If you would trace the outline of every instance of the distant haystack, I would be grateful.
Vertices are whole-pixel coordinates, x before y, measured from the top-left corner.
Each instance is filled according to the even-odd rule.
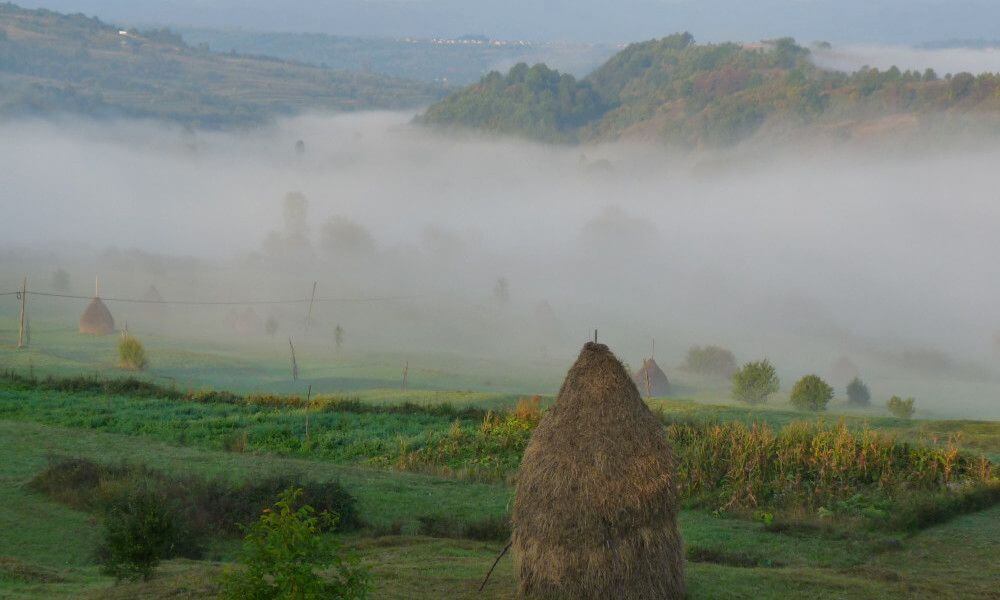
[[[156,287],[156,286],[151,284],[141,298],[144,302],[154,304],[161,303],[163,302],[163,298]]]
[[[642,366],[633,376],[633,381],[643,397],[658,397],[670,395],[670,384],[669,379],[653,358],[645,359]]]
[[[112,315],[107,307],[100,298],[95,296],[88,305],[82,315],[79,321],[79,332],[84,334],[95,335],[109,335],[115,331],[115,324]]]
[[[661,424],[645,404],[629,374],[604,344],[587,343],[569,372],[555,402],[535,429],[521,462],[512,517],[513,530],[512,545],[517,563],[521,595],[528,598],[569,598],[578,599],[639,598],[675,599],[684,597],[683,552],[676,522],[678,509],[674,458]]]

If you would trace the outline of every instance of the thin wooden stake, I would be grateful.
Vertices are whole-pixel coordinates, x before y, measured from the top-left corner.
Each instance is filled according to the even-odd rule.
[[[644,363],[644,369],[645,385],[647,394],[647,398],[652,398],[649,372],[651,365],[648,363]]]
[[[24,342],[25,328],[26,303],[27,289],[27,277],[25,276],[22,283],[22,288],[20,294],[21,305],[20,306],[20,320],[18,344],[18,348],[24,348],[25,344]]]
[[[491,575],[498,563],[501,558],[505,555],[512,545],[512,541],[509,541],[507,544],[496,558],[483,581],[479,587],[477,592],[482,592]]]
[[[598,340],[598,329],[595,328],[594,333],[594,343],[596,344]]]
[[[401,389],[404,390],[406,389],[408,372],[408,360],[405,364],[403,369],[402,378]]]
[[[289,342],[291,353],[292,375],[294,381],[298,380],[298,373],[299,373],[297,364],[293,342],[291,337],[289,337]]]

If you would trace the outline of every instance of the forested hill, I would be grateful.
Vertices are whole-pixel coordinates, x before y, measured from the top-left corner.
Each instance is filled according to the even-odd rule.
[[[931,70],[922,72],[864,69],[850,75],[818,69],[810,59],[810,51],[787,38],[748,46],[734,43],[699,45],[686,33],[628,46],[580,82],[542,66],[516,65],[507,76],[496,73],[430,107],[420,120],[431,125],[472,128],[550,141],[583,141],[637,138],[693,147],[729,144],[763,132],[784,135],[810,127],[838,137],[851,137],[917,127],[930,115],[975,113],[1000,117],[1000,75],[963,73],[941,78]]]
[[[26,10],[12,4],[0,4],[0,117],[25,114],[80,113],[95,116],[127,116],[164,119],[197,126],[218,127],[258,123],[277,115],[312,109],[336,110],[405,108],[425,105],[444,96],[440,86],[366,74],[331,70],[263,57],[213,53],[186,45],[180,37],[166,30],[142,32],[122,29],[82,15],[67,15],[45,10]]]

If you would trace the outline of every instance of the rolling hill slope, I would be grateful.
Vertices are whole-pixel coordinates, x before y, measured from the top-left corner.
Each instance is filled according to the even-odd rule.
[[[1000,116],[1000,75],[962,73],[941,78],[935,72],[865,69],[849,74],[823,70],[812,63],[809,50],[787,38],[756,44],[695,44],[690,34],[685,33],[628,46],[580,82],[540,65],[517,65],[506,76],[496,73],[430,107],[421,120],[428,124],[449,127],[460,126],[551,141],[602,141],[632,138],[661,141],[688,148],[731,144],[762,133],[786,137],[803,130],[839,138],[877,135],[929,126],[945,117]]]
[[[217,53],[186,45],[180,37],[166,30],[143,32],[125,30],[82,15],[66,15],[45,10],[26,10],[11,4],[0,4],[0,115],[47,114],[58,112],[81,113],[94,116],[126,116],[164,119],[197,126],[218,127],[261,122],[273,116],[312,109],[333,110],[410,108],[427,104],[443,95],[440,86],[368,74],[335,71],[271,58]]]

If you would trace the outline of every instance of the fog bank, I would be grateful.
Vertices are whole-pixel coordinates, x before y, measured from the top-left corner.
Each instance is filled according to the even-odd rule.
[[[153,283],[165,297],[210,300],[304,297],[315,280],[322,296],[402,298],[398,300],[318,308],[316,317],[327,329],[347,318],[372,349],[443,349],[480,356],[569,358],[594,329],[628,361],[636,364],[656,338],[657,358],[667,365],[678,365],[690,344],[716,343],[732,348],[741,361],[767,356],[779,365],[785,385],[809,371],[825,375],[843,355],[859,367],[878,393],[914,394],[948,414],[1000,417],[996,394],[994,332],[1000,325],[1000,241],[995,232],[1000,215],[992,166],[1000,159],[1000,143],[945,151],[918,147],[901,152],[842,146],[679,156],[646,146],[553,147],[508,140],[446,137],[413,127],[406,113],[295,117],[265,129],[239,133],[197,133],[140,122],[19,122],[0,126],[0,179],[1,292],[14,288],[25,269],[46,289],[57,266],[72,272],[74,292],[89,293],[94,275],[101,275],[105,295],[138,296]],[[199,333],[207,321],[192,307],[171,334]],[[269,310],[256,308],[261,322]]]

